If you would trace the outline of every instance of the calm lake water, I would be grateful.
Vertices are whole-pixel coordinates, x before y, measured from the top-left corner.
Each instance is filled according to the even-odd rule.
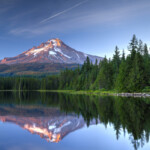
[[[52,93],[39,93],[35,92],[23,93],[0,93],[0,150],[71,150],[144,150],[150,150],[150,144],[149,140],[150,134],[150,99],[134,98],[108,97],[89,96],[81,95],[75,95]]]

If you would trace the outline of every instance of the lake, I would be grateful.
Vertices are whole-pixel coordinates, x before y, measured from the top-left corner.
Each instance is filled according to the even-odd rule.
[[[48,149],[57,150],[127,150],[150,150],[150,144],[149,140],[150,134],[150,99],[146,98],[132,98],[104,96],[98,97],[100,96],[72,95],[68,94],[52,93],[24,92],[20,93],[14,92],[0,92],[0,150],[50,150]]]

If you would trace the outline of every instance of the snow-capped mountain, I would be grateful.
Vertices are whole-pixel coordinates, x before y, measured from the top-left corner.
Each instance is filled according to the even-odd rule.
[[[73,113],[66,115],[67,114],[62,112],[57,108],[33,107],[33,105],[30,109],[30,107],[18,106],[10,107],[0,106],[0,122],[12,123],[17,125],[33,134],[38,135],[42,138],[49,142],[57,143],[59,142],[66,136],[70,133],[79,129],[80,129],[87,125],[82,116],[78,116]],[[95,122],[94,120],[90,122],[90,125],[96,125],[96,120]]]
[[[61,116],[54,117],[56,116],[44,117],[32,117],[14,116],[0,116],[0,122],[6,122],[13,123],[28,131],[33,134],[39,135],[42,138],[49,142],[57,143],[61,141],[65,136],[74,131],[84,127],[85,125],[84,119],[82,117],[78,118],[78,117],[74,115],[70,116],[61,115]]]
[[[87,57],[87,55],[94,64],[96,59],[99,61],[102,60],[102,57],[94,56],[83,53],[75,50],[63,43],[61,40],[57,39],[51,39],[37,47],[34,47],[30,49],[15,57],[8,58],[4,58],[4,59],[0,61],[0,64],[16,64],[35,63],[56,63],[75,64],[83,64]]]

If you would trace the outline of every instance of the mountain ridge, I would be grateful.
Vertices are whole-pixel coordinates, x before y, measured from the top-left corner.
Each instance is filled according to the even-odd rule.
[[[92,63],[96,63],[95,62],[97,58],[98,62],[102,60],[104,58],[97,56],[95,56],[78,51],[65,44],[64,42],[57,38],[53,38],[55,39],[51,39],[44,43],[42,43],[38,46],[34,46],[34,47],[22,53],[17,56],[13,57],[7,57],[1,60],[0,63],[1,64],[9,64],[7,65],[17,64],[36,63],[52,63],[71,64],[83,64],[88,56]]]

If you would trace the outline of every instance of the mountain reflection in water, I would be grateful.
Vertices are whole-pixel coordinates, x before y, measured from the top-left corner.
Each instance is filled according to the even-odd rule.
[[[61,141],[65,135],[66,136],[69,133],[83,127],[85,124],[84,119],[81,117],[76,117],[78,116],[74,114],[68,115],[67,116],[63,113],[60,113],[58,108],[51,108],[47,109],[37,108],[32,108],[32,113],[34,109],[36,113],[37,112],[43,112],[43,115],[41,116],[36,116],[31,114],[25,117],[23,116],[15,115],[0,116],[0,121],[5,122],[13,123],[18,125],[22,128],[29,131],[30,133],[39,135],[42,139],[43,138],[49,142],[53,142],[57,143]],[[21,107],[23,108],[20,108],[19,109],[19,111],[22,109],[25,111],[30,112],[30,109]],[[12,108],[7,107],[7,111],[8,110]],[[18,109],[18,108],[13,107],[13,110],[14,109]],[[4,111],[6,108],[3,108]]]
[[[93,96],[77,95],[73,95],[53,93],[38,93],[34,92],[26,93],[13,93],[0,93],[0,120],[3,122],[8,122],[13,123],[18,125],[22,128],[29,131],[30,133],[40,135],[41,138],[43,138],[49,142],[54,142],[58,143],[66,136],[70,133],[77,130],[82,128],[86,125],[89,126],[93,124],[102,124],[107,127],[107,125],[112,124],[116,134],[116,139],[119,139],[122,130],[129,135],[129,139],[135,149],[141,148],[145,144],[149,142],[150,130],[150,99],[136,98],[110,97],[105,96],[103,97]]]

